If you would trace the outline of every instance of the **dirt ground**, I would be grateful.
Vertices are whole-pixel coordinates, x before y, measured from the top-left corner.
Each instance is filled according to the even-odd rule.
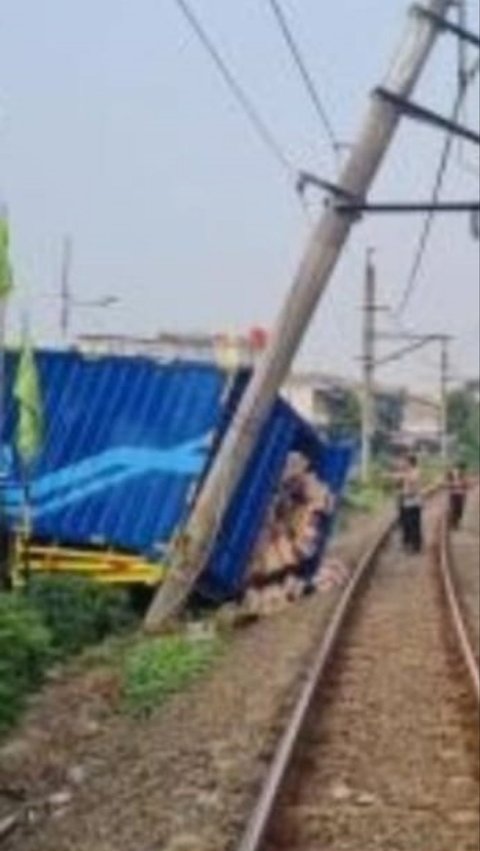
[[[35,701],[21,729],[0,749],[0,819],[17,815],[21,820],[1,845],[3,851],[231,851],[266,768],[285,715],[294,700],[298,680],[338,598],[338,590],[299,602],[282,613],[237,632],[210,674],[157,710],[149,719],[138,721],[117,712],[117,685],[110,672],[99,666],[81,674],[52,682]],[[340,537],[330,553],[351,564],[360,556],[378,522],[362,518]]]
[[[297,603],[284,612],[235,633],[226,650],[209,675],[169,701],[147,720],[135,721],[117,710],[118,686],[110,671],[99,665],[73,677],[54,679],[34,701],[30,711],[19,731],[0,748],[0,820],[11,815],[21,817],[18,825],[0,845],[3,851],[233,851],[266,769],[282,724],[296,694],[298,682],[338,597],[338,590]],[[462,593],[478,632],[478,495],[470,504],[464,528],[453,540]],[[360,518],[337,541],[330,554],[352,564],[366,546],[376,523]],[[363,795],[359,823],[369,818],[365,810],[380,805],[383,798],[373,806],[366,768],[357,793]],[[468,821],[471,812],[460,803],[452,818]],[[452,783],[460,791],[465,773],[461,767],[453,772]],[[384,698],[389,690],[383,678],[380,692]],[[441,687],[441,678],[433,672],[436,690]],[[451,830],[472,831],[471,823]],[[438,851],[432,846],[414,846],[426,851]],[[473,847],[452,845],[449,851]],[[455,749],[445,745],[445,758]],[[450,713],[451,702],[448,694],[445,702]],[[319,851],[315,843],[304,848]],[[408,605],[418,602],[414,593]]]

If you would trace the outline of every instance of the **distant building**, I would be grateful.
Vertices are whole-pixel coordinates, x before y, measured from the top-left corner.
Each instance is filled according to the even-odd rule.
[[[330,429],[336,406],[339,400],[346,396],[353,388],[348,382],[338,377],[314,372],[307,373],[294,373],[288,378],[283,387],[282,394],[295,410],[311,423],[319,431],[324,431]]]
[[[410,394],[406,394],[404,403],[402,420],[400,430],[392,436],[392,445],[398,448],[418,451],[439,452],[441,448],[441,431],[442,425],[440,403],[428,397]]]
[[[84,334],[77,338],[76,346],[80,351],[95,355],[143,356],[164,362],[176,360],[188,360],[210,364],[215,363],[225,369],[233,371],[241,367],[253,367],[266,345],[267,335],[262,328],[252,328],[248,335],[209,334],[201,332],[185,333],[162,332],[152,338],[143,338],[126,335]]]

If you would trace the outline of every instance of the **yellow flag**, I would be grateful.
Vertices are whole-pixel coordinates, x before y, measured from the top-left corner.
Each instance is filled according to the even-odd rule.
[[[16,444],[18,452],[24,464],[28,465],[34,461],[40,451],[43,437],[43,409],[40,382],[33,350],[29,338],[25,337],[17,371],[14,392],[18,407],[18,414],[16,438]]]
[[[13,278],[9,255],[9,230],[7,217],[5,211],[0,208],[0,300],[7,297],[13,286]]]

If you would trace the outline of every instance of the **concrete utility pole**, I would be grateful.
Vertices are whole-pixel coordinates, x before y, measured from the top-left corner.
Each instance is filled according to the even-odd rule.
[[[206,564],[225,513],[250,457],[261,430],[267,419],[278,391],[285,379],[301,341],[342,253],[355,221],[355,216],[338,211],[335,201],[331,199],[316,227],[266,351],[246,391],[192,512],[186,532],[171,554],[169,576],[153,601],[145,621],[147,631],[155,632],[176,613]],[[344,199],[364,202],[400,123],[400,110],[395,104],[376,93],[372,97],[364,124],[340,174],[337,191]],[[436,41],[439,31],[438,24],[417,10],[411,11],[408,30],[384,82],[384,87],[399,98],[408,98],[416,86]],[[445,16],[451,4],[450,0],[425,0],[424,8],[438,15]]]
[[[369,480],[371,468],[372,442],[375,430],[375,350],[376,298],[376,272],[373,261],[373,249],[368,249],[367,256],[364,299],[363,354],[362,353],[363,375],[362,410],[361,459],[361,471],[363,483]]]

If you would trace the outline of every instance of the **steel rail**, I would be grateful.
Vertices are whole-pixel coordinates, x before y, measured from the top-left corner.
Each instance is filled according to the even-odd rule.
[[[258,851],[265,836],[274,807],[301,731],[304,725],[323,674],[330,660],[347,615],[359,586],[374,564],[377,557],[396,526],[396,519],[389,518],[382,527],[373,544],[359,562],[338,603],[331,621],[321,641],[320,646],[310,667],[293,713],[278,744],[274,758],[257,802],[238,847],[238,851]]]
[[[445,511],[442,517],[440,529],[440,542],[439,563],[440,575],[453,626],[476,701],[480,708],[480,671],[465,619],[463,615],[459,596],[456,589],[454,579],[454,559],[452,552],[448,523],[448,515]]]
[[[267,775],[236,851],[261,851],[261,844],[265,838],[285,777],[320,683],[336,647],[338,639],[359,587],[373,568],[378,557],[397,525],[396,518],[389,518],[383,525],[371,546],[361,558],[335,609],[334,613],[308,671],[293,712],[279,741]],[[438,556],[438,564],[452,621],[477,700],[480,704],[480,684],[478,667],[461,612],[452,577],[447,515],[443,511],[441,524],[440,549]],[[437,485],[424,493],[428,500],[438,495],[442,488]]]

